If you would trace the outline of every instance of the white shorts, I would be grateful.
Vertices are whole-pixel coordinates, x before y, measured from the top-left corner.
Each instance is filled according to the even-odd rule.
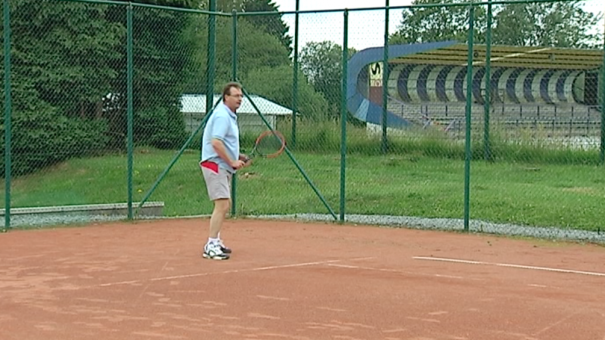
[[[207,188],[209,198],[213,201],[219,199],[231,199],[231,184],[232,174],[226,170],[219,167],[217,163],[206,161],[204,162],[200,162],[200,165]]]

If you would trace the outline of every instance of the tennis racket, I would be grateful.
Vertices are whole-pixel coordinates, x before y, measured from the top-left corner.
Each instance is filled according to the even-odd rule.
[[[274,158],[280,155],[285,150],[286,144],[284,136],[278,131],[274,130],[269,130],[260,134],[256,140],[253,149],[244,161],[246,163],[259,156],[265,158]]]

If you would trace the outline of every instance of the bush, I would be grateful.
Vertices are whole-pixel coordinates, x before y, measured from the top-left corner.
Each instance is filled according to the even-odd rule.
[[[151,107],[137,112],[134,119],[135,125],[135,139],[137,144],[152,146],[161,149],[177,149],[181,147],[188,137],[185,131],[185,124],[182,113],[176,108]]]
[[[104,151],[109,139],[106,134],[108,124],[103,120],[90,120],[75,118],[68,118],[58,113],[56,109],[49,105],[40,103],[26,111],[14,113],[12,124],[11,154],[12,158],[11,172],[13,176],[23,175],[57,163],[73,157],[80,157],[100,154]],[[2,125],[2,150],[5,146],[4,134],[6,126]],[[5,161],[4,157],[0,160],[1,172],[5,172]]]

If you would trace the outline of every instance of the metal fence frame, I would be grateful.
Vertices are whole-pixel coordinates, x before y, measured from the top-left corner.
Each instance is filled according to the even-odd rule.
[[[134,219],[136,210],[142,206],[177,159],[178,155],[160,176],[138,207],[133,207],[133,105],[132,101],[133,91],[133,12],[136,7],[204,14],[208,16],[208,47],[207,54],[208,60],[206,93],[212,93],[215,80],[215,68],[216,20],[217,16],[233,18],[233,79],[237,80],[237,22],[239,17],[261,15],[267,15],[262,12],[239,13],[235,12],[228,14],[216,11],[216,0],[210,0],[209,11],[174,8],[136,3],[98,0],[57,0],[124,6],[127,19],[127,91],[128,137],[127,141],[128,173],[128,219]],[[296,10],[292,12],[279,12],[283,14],[295,14],[293,68],[294,68],[292,112],[297,112],[299,100],[298,96],[299,42],[299,14],[337,12],[342,13],[344,22],[344,32],[342,62],[342,71],[343,75],[340,102],[341,126],[340,196],[340,203],[338,220],[343,223],[346,218],[346,193],[347,117],[348,110],[346,103],[348,86],[346,77],[348,69],[348,46],[349,14],[355,10],[385,10],[385,30],[383,56],[383,65],[387,64],[390,59],[388,46],[389,42],[389,10],[411,8],[411,6],[389,6],[389,0],[385,0],[385,6],[359,9],[347,9],[316,11],[300,11],[300,0],[296,0]],[[484,2],[471,2],[464,4],[433,4],[414,7],[434,7],[447,8],[464,6],[469,12],[467,79],[467,93],[471,93],[472,89],[474,34],[474,12],[478,6],[486,6],[488,13],[486,69],[484,79],[486,87],[484,109],[484,153],[486,161],[491,158],[490,128],[491,60],[491,31],[492,9],[493,5],[545,2],[551,3],[570,1],[562,0],[494,1],[489,0]],[[5,98],[4,113],[5,135],[5,216],[4,231],[9,230],[11,223],[11,135],[12,98],[11,89],[11,34],[9,0],[3,0],[4,32],[4,86]],[[471,119],[472,96],[467,95],[465,111],[465,123],[464,229],[468,231],[470,218]],[[389,145],[386,119],[388,91],[383,91],[383,122],[381,132],[381,151],[387,154]],[[601,109],[600,144],[600,164],[605,163],[605,110]],[[605,108],[605,54],[601,68],[601,91],[600,106]],[[297,119],[294,113],[292,119],[292,134],[291,147],[296,149]],[[388,72],[383,72],[382,86],[387,87],[389,76]],[[211,96],[207,96],[206,108],[214,107]],[[234,201],[236,197],[236,184],[235,179],[233,185]],[[236,205],[232,204],[232,214],[237,214]]]

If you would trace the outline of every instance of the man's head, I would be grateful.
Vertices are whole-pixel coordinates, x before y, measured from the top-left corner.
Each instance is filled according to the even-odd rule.
[[[235,113],[242,103],[243,97],[241,86],[238,82],[231,82],[226,84],[223,90],[222,96],[224,104],[233,112]]]

